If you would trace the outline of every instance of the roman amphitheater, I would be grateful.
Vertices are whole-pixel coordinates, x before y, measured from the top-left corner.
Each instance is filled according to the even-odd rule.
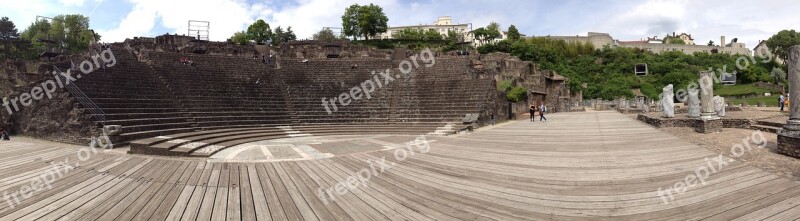
[[[0,141],[1,220],[698,220],[794,220],[800,218],[800,183],[665,132],[617,111],[594,111],[576,107],[579,95],[565,87],[566,78],[505,54],[470,55],[404,49],[382,50],[341,42],[296,41],[276,47],[235,46],[224,42],[196,42],[173,35],[154,38],[138,38],[107,45],[95,45],[83,54],[68,55],[34,63],[5,63],[0,85],[9,98],[37,93],[33,88],[54,79],[64,86],[46,97],[18,107],[13,114],[2,110],[2,124],[12,132],[11,141]],[[511,79],[529,88],[529,101],[549,106],[548,121],[528,122],[526,106],[510,105],[496,88],[497,80]],[[99,68],[81,76],[84,61]],[[714,171],[697,171],[707,165]],[[69,71],[70,76],[50,74]]]

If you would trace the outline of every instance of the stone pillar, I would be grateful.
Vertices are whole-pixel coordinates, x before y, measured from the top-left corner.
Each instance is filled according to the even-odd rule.
[[[687,109],[687,116],[690,118],[696,118],[700,117],[702,112],[701,109],[699,95],[699,90],[697,89],[693,89],[693,88],[688,90]]]
[[[790,115],[788,120],[778,135],[778,139],[777,151],[793,157],[800,158],[800,102],[800,76],[800,45],[789,47],[789,54],[788,59],[786,62],[789,70],[788,75],[790,105],[789,110]]]
[[[713,96],[713,72],[705,71],[700,74],[701,76],[699,81],[701,89],[700,101],[701,105],[701,118],[706,119],[714,119],[718,118],[715,109],[714,111]]]
[[[674,97],[673,90],[673,85],[669,84],[662,89],[661,105],[662,109],[662,117],[665,118],[674,118],[674,106],[673,95]]]

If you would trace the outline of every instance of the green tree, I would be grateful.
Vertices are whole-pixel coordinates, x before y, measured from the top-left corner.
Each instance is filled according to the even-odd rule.
[[[272,39],[273,35],[269,25],[264,20],[260,19],[254,23],[249,26],[246,33],[249,37],[249,39],[255,41],[255,43],[261,45],[265,44],[268,40]]]
[[[668,38],[668,42],[666,43],[671,44],[685,44],[685,41],[681,40],[683,39],[677,38]]]
[[[18,46],[16,46],[20,40],[20,36],[16,27],[14,23],[10,21],[8,17],[2,17],[0,20],[0,46],[3,48],[0,51],[0,61],[4,60],[11,57],[18,57]]]
[[[507,32],[508,32],[508,38],[512,40],[519,40],[521,37],[521,35],[517,29],[514,25],[510,25]]]
[[[800,45],[800,34],[794,30],[783,30],[766,40],[767,45],[773,53],[780,58],[784,60],[788,60],[788,53],[789,47],[796,45]]]
[[[513,88],[508,92],[506,96],[509,101],[515,103],[526,100],[527,98],[527,90],[526,88],[517,86]]]
[[[342,23],[343,27],[342,31],[344,35],[353,37],[353,40],[357,40],[360,35],[362,34],[361,28],[359,24],[360,14],[360,10],[361,6],[357,4],[354,4],[345,9],[345,12],[342,17]]]
[[[274,31],[271,39],[273,47],[274,46],[276,46],[280,44],[280,43],[292,41],[296,40],[296,36],[291,29],[290,25],[285,32],[280,26],[277,26]]]
[[[332,30],[328,28],[325,28],[320,31],[312,35],[312,40],[329,41],[336,40],[337,38],[337,36],[335,36]]]
[[[66,49],[72,52],[82,51],[85,50],[92,41],[99,41],[100,36],[93,32],[89,27],[89,18],[79,14],[71,14],[67,15],[61,15],[55,16],[52,20],[52,25],[50,30],[51,34],[56,40],[61,41]]]
[[[234,43],[241,45],[246,45],[248,44],[250,40],[247,34],[243,32],[235,32],[231,38],[231,41]]]
[[[714,42],[715,41],[711,40],[707,43],[707,46],[714,46]]]
[[[386,32],[388,25],[388,19],[380,6],[372,4],[361,6],[357,4],[354,4],[345,9],[345,12],[342,18],[343,31],[346,35],[351,36],[356,40],[361,35],[366,41],[371,36],[381,33]]]
[[[47,44],[46,44],[38,40],[50,40],[54,39],[50,34],[50,30],[52,26],[49,21],[44,19],[39,20],[35,21],[24,31],[20,35],[21,39],[28,44],[29,49],[24,51],[23,57],[29,59],[33,59],[38,57],[39,53],[49,49]]]

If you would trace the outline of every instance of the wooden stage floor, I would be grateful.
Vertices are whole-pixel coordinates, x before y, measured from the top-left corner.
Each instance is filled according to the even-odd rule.
[[[614,112],[552,113],[548,122],[518,121],[479,130],[469,134],[446,137],[428,137],[430,152],[418,151],[402,160],[396,158],[397,149],[355,154],[316,160],[248,163],[238,162],[210,162],[205,159],[156,157],[90,150],[68,145],[27,141],[0,142],[0,191],[4,195],[0,207],[0,220],[331,220],[688,220],[700,219],[723,220],[794,220],[800,218],[800,183],[768,173],[738,160],[725,157],[721,166],[717,154]],[[702,167],[711,168],[701,184],[697,179],[686,180]],[[388,169],[373,162],[384,156]]]

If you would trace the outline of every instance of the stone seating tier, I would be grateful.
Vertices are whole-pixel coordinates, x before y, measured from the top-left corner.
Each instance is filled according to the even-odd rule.
[[[197,131],[281,125],[315,125],[317,131],[324,131],[333,125],[368,126],[381,126],[402,131],[410,127],[420,131],[419,125],[426,125],[424,129],[433,129],[447,122],[456,122],[467,113],[480,112],[486,104],[487,95],[495,88],[491,79],[474,79],[469,76],[469,61],[449,58],[437,59],[437,64],[429,68],[421,67],[374,91],[372,98],[354,101],[348,106],[337,105],[339,110],[329,114],[321,104],[321,98],[334,98],[365,81],[375,79],[371,72],[394,68],[391,60],[369,58],[347,59],[325,59],[303,62],[299,59],[281,59],[277,69],[263,64],[258,60],[224,56],[185,54],[166,52],[149,52],[149,61],[143,63],[126,50],[114,47],[113,50],[118,62],[114,67],[99,70],[75,82],[105,113],[106,124],[122,125],[123,133],[114,139],[115,144],[158,136]],[[195,65],[185,65],[178,62],[183,56],[192,60]],[[242,134],[241,140],[257,139]],[[395,67],[394,74],[401,74]]]

